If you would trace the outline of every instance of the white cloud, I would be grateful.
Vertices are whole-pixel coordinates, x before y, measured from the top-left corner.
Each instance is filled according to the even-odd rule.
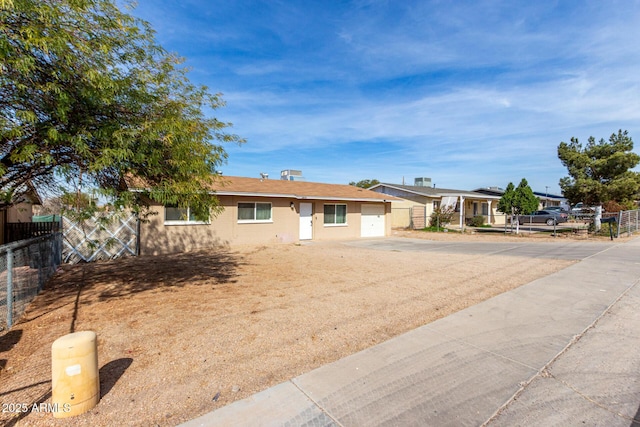
[[[246,146],[230,149],[229,169],[254,174],[265,168],[306,167],[305,175],[333,182],[369,178],[431,176],[434,182],[465,188],[519,181],[524,173],[533,185],[554,185],[566,173],[556,156],[557,143],[577,135],[582,141],[592,134],[599,139],[621,128],[640,139],[640,50],[636,47],[640,36],[640,3],[623,1],[576,4],[568,2],[360,2],[300,6],[276,2],[220,5],[214,16],[209,2],[195,1],[168,14],[174,4],[144,0],[145,11],[170,51],[190,51],[196,77],[215,91],[223,89],[228,106],[214,114],[235,124],[233,131],[248,139]],[[259,7],[263,15],[257,16],[251,6]]]

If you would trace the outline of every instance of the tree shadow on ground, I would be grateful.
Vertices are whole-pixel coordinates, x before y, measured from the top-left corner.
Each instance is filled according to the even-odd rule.
[[[0,353],[8,352],[16,346],[20,341],[22,337],[23,333],[22,329],[14,329],[1,336],[0,337]],[[7,364],[7,359],[2,358],[4,359],[0,359],[0,372],[4,370]]]
[[[22,329],[14,329],[1,336],[0,337],[0,352],[8,352],[21,340],[23,333]]]
[[[38,407],[43,403],[50,399],[52,395],[51,389],[50,388],[33,401],[33,402],[28,405],[29,410],[21,412],[16,416],[11,418],[10,420],[6,420],[6,424],[3,424],[7,427],[12,427],[16,425],[23,419],[31,413],[31,409],[34,405]],[[38,385],[37,383],[33,385]]]
[[[212,286],[218,286],[236,282],[238,268],[244,264],[241,256],[226,249],[210,250],[168,255],[129,257],[103,262],[64,265],[48,284],[47,289],[41,294],[37,305],[49,311],[58,307],[61,301],[66,300],[68,305],[71,298],[76,301],[74,311],[77,311],[80,300],[106,301],[110,299],[124,297],[148,291],[169,290],[193,284]],[[28,322],[43,315],[39,309],[25,315],[20,322]],[[73,321],[70,332],[75,332]]]

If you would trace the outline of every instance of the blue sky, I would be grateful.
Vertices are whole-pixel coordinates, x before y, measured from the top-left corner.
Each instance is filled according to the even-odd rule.
[[[568,174],[557,157],[557,145],[575,136],[585,143],[589,136],[606,139],[619,129],[627,129],[639,148],[640,134],[640,1],[372,1],[297,1],[141,0],[131,13],[150,22],[161,46],[186,58],[191,80],[222,94],[227,106],[212,113],[220,120],[233,123],[232,132],[246,138],[246,144],[225,146],[230,158],[221,168],[225,175],[257,177],[262,171],[277,179],[282,169],[300,169],[308,181],[339,183],[369,179],[395,183],[413,183],[414,177],[430,177],[438,187],[470,190],[478,187],[501,186],[526,178],[534,190],[559,194],[558,180]]]

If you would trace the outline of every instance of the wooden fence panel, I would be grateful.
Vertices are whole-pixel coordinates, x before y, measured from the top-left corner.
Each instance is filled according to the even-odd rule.
[[[60,222],[24,222],[22,223],[6,223],[5,228],[5,233],[6,243],[29,239],[48,235],[60,230]]]
[[[415,205],[411,209],[411,224],[413,229],[422,229],[427,227],[426,206]]]

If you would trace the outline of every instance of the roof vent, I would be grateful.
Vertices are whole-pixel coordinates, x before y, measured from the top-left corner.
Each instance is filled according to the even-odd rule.
[[[419,177],[414,179],[414,186],[425,187],[431,187],[431,178],[425,177]]]
[[[260,175],[262,180],[263,179],[268,179],[268,175],[269,177],[268,173],[261,172]]]
[[[302,175],[302,171],[298,170],[295,170],[289,169],[287,170],[282,170],[281,173],[281,180],[294,181],[304,181],[305,179]]]

